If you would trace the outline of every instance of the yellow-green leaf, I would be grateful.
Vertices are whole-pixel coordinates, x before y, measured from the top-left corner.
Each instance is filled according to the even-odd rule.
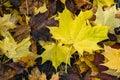
[[[112,6],[111,8],[104,11],[103,10],[101,6],[98,6],[98,8],[96,14],[96,19],[95,23],[98,24],[100,24],[108,26],[109,30],[109,32],[114,33],[114,28],[119,26],[120,24],[120,19],[116,18],[115,19],[115,15],[116,11],[117,11],[115,6]]]
[[[66,62],[64,63],[70,64],[70,59],[69,48],[65,46],[59,45],[61,44],[57,44],[50,42],[51,43],[47,42],[40,42],[40,43],[43,47],[45,50],[41,55],[42,59],[42,63],[43,63],[48,60],[51,60],[53,64],[53,65],[57,70],[57,68],[61,63],[62,62]]]
[[[52,33],[52,38],[56,39],[57,40],[61,43],[64,44],[68,44],[74,46],[72,47],[76,49],[76,51],[77,51],[81,54],[84,52],[82,51],[87,51],[91,53],[92,53],[93,50],[97,50],[101,48],[97,45],[98,42],[103,40],[107,38],[107,36],[108,28],[106,26],[102,26],[102,25],[92,27],[89,23],[88,19],[92,16],[92,10],[88,10],[87,12],[82,12],[81,10],[81,12],[77,17],[73,17],[73,15],[66,9],[61,13],[59,13],[59,27],[49,27],[50,31],[51,35]],[[87,13],[87,17],[86,15]]]
[[[11,35],[8,31],[6,32],[7,31],[3,31],[1,30],[0,32],[4,38],[3,40],[0,40],[0,48],[1,52],[7,56],[8,58],[12,58],[14,60],[12,61],[17,61],[21,58],[27,56],[31,53],[29,50],[29,48],[31,44],[30,40],[30,36],[25,39],[19,43],[16,43],[12,36]]]

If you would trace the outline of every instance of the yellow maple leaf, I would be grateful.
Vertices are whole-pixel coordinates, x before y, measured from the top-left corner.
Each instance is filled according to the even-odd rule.
[[[50,31],[51,35],[52,33],[52,38],[53,38],[57,40],[61,43],[63,44],[72,45],[76,50],[77,51],[81,54],[82,54],[84,50],[85,51],[92,53],[93,50],[97,50],[101,48],[97,45],[98,42],[103,40],[107,38],[107,36],[108,28],[105,26],[100,25],[92,27],[89,23],[88,19],[91,18],[92,14],[92,10],[87,10],[89,11],[83,12],[81,11],[79,15],[78,16],[74,18],[70,12],[65,8],[65,10],[61,13],[59,13],[59,27],[49,27]]]
[[[101,64],[107,67],[112,70],[114,70],[115,73],[120,73],[120,49],[115,49],[108,46],[104,46],[105,51],[106,52],[102,53],[105,57],[107,60],[103,63],[105,64]]]

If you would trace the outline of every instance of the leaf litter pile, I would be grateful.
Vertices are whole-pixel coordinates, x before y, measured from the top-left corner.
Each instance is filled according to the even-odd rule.
[[[120,78],[120,11],[119,7],[120,7],[118,0],[61,0],[0,0],[0,80],[119,80]]]

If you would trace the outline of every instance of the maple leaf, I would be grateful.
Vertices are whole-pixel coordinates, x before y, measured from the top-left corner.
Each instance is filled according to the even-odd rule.
[[[50,31],[51,35],[52,33],[52,38],[53,38],[59,41],[60,43],[65,44],[72,45],[76,50],[77,51],[81,54],[82,54],[84,50],[85,51],[92,53],[93,50],[101,49],[100,48],[97,44],[99,42],[107,38],[107,36],[108,28],[105,26],[100,25],[92,27],[89,23],[89,21],[87,19],[91,18],[92,14],[92,11],[91,10],[84,12],[80,11],[82,12],[74,19],[73,20],[72,14],[66,9],[62,12],[64,13],[59,13],[59,27],[49,27]]]
[[[120,19],[116,18],[115,19],[115,15],[116,11],[117,11],[115,6],[113,6],[110,8],[104,11],[103,10],[101,6],[98,6],[98,8],[96,14],[96,18],[95,23],[97,24],[101,24],[105,25],[109,27],[109,32],[114,33],[114,28],[119,26],[120,24]]]
[[[103,65],[109,68],[110,69],[106,72],[109,73],[118,75],[119,73],[120,75],[120,62],[119,64],[120,58],[120,50],[119,49],[115,49],[108,46],[104,46],[105,51],[106,52],[102,53],[105,57],[107,60],[101,65]],[[111,73],[111,72],[112,72],[113,73]],[[119,77],[120,77],[120,76],[119,75]]]
[[[70,58],[69,52],[69,48],[65,46],[59,45],[61,44],[56,44],[52,42],[44,42],[40,41],[40,43],[45,50],[40,56],[42,57],[42,63],[43,63],[47,60],[51,60],[53,64],[53,65],[57,70],[57,67],[61,64],[59,63],[64,62],[70,64],[70,60],[69,56]]]
[[[24,39],[19,43],[17,44],[11,35],[7,30],[7,32],[5,31],[0,30],[0,35],[1,33],[4,38],[3,40],[0,40],[0,49],[4,55],[5,54],[8,58],[12,58],[14,62],[15,61],[17,61],[22,57],[26,57],[24,56],[30,55],[31,52],[29,51],[29,47],[31,44],[30,40],[30,36]]]

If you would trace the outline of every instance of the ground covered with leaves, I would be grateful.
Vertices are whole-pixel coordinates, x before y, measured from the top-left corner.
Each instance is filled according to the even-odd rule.
[[[119,80],[120,78],[120,11],[119,6],[120,8],[119,0],[62,0],[0,0],[0,80]]]

